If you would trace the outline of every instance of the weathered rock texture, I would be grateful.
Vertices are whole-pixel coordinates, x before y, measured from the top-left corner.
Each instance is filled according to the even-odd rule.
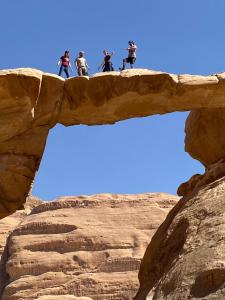
[[[39,71],[30,69],[19,69],[17,70],[0,71],[0,218],[4,217],[18,209],[22,209],[36,172],[39,166],[44,149],[49,129],[55,125],[57,121],[57,116],[63,93],[64,81],[57,76],[45,74]]]
[[[85,124],[89,125],[110,124],[133,117],[143,117],[156,114],[162,114],[177,111],[208,109],[218,109],[225,108],[225,73],[208,76],[186,75],[177,75],[141,69],[128,70],[121,72],[99,73],[91,78],[85,77],[72,78],[65,80],[57,76],[30,69],[18,69],[14,70],[0,71],[0,189],[0,218],[4,217],[15,211],[22,208],[41,160],[49,130],[57,123],[67,125]],[[207,133],[201,131],[205,124],[205,113],[201,112],[193,113],[188,120],[187,130],[186,148],[193,157],[198,159],[206,165],[213,163],[220,159],[224,158],[223,144],[219,145],[216,151],[214,141],[223,134],[221,128],[219,137],[213,130],[207,129]],[[192,137],[204,133],[206,138],[203,142],[210,149],[203,154],[198,144]],[[215,129],[225,121],[222,111],[219,115],[215,113],[219,119],[215,122]],[[212,123],[213,114],[208,110],[207,115]],[[203,127],[195,126],[198,118]],[[210,136],[214,133],[214,138]]]
[[[164,222],[153,237],[150,244],[147,249],[142,262],[139,274],[140,284],[140,288],[135,300],[145,300],[148,294],[148,299],[156,300],[205,299],[209,300],[214,299],[225,299],[225,244],[224,240],[225,230],[225,175],[224,160],[211,166],[204,175],[199,175],[195,177],[191,178],[190,182],[184,184],[179,188],[181,193],[186,194],[170,212]]]
[[[200,161],[206,166],[218,162],[220,159],[225,158],[225,109],[219,108],[221,109],[201,109],[191,112],[187,118],[185,132],[186,132],[185,145],[185,150],[194,158]]]
[[[12,231],[23,221],[26,216],[30,214],[31,210],[36,206],[41,204],[43,202],[42,201],[35,197],[29,197],[28,201],[26,202],[24,210],[18,211],[16,212],[12,215],[8,217],[1,220],[0,221],[0,298],[5,285],[9,278],[7,273],[6,270],[6,264],[8,257],[8,253],[7,240],[9,237]]]
[[[114,195],[106,194],[91,196],[65,197],[53,202],[46,202],[35,207],[30,215],[18,218],[19,212],[0,221],[0,233],[2,229],[6,232],[4,224],[10,222],[9,229],[11,233],[7,241],[7,245],[1,248],[7,249],[7,254],[4,258],[5,270],[9,276],[2,283],[5,287],[1,300],[38,299],[57,299],[61,296],[63,300],[70,299],[68,295],[79,297],[86,296],[96,300],[119,300],[132,299],[138,288],[138,279],[137,275],[141,259],[152,235],[164,219],[169,210],[177,203],[178,198],[167,194]]]

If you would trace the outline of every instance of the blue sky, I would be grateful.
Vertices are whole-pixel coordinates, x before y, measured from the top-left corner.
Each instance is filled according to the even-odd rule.
[[[210,74],[225,71],[225,24],[224,20],[225,0],[197,0],[164,0],[116,1],[88,0],[84,1],[36,0],[6,0],[1,5],[1,27],[0,68],[33,67],[47,72],[58,73],[56,62],[66,49],[70,49],[72,61],[80,50],[84,50],[91,69],[91,73],[95,73],[102,60],[102,49],[108,49],[116,52],[113,62],[116,69],[120,66],[121,60],[126,54],[127,41],[131,39],[138,44],[138,55],[136,67],[165,71],[173,73]],[[91,194],[103,192],[118,193],[165,192],[176,193],[177,186],[194,174],[203,170],[201,165],[184,152],[184,125],[187,113],[175,113],[167,115],[124,121],[112,126],[76,126],[68,128],[58,125],[50,133],[42,163],[36,178],[33,194],[45,199],[51,199],[63,195]]]

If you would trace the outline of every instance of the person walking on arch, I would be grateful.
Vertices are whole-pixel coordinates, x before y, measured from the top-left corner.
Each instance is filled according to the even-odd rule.
[[[78,76],[88,76],[88,71],[89,67],[87,63],[85,58],[84,57],[84,51],[80,51],[79,54],[79,56],[75,59],[74,64],[75,62],[75,66],[77,70]]]
[[[60,77],[63,71],[64,71],[66,75],[67,78],[71,77],[69,75],[69,66],[72,72],[72,68],[70,63],[70,59],[69,50],[66,50],[63,56],[61,56],[58,62],[58,66],[60,66],[59,72],[58,74]]]
[[[118,68],[122,71],[123,69],[124,71],[126,67],[126,63],[129,63],[130,64],[130,68],[133,68],[133,66],[136,60],[136,54],[137,46],[134,41],[130,41],[128,42],[129,46],[126,50],[128,51],[128,57],[123,59],[123,63],[122,68]]]
[[[101,64],[98,68],[99,71],[102,67],[102,72],[107,72],[114,71],[113,65],[111,59],[111,58],[115,53],[114,51],[110,53],[109,51],[105,50],[103,50],[104,58],[103,62]]]

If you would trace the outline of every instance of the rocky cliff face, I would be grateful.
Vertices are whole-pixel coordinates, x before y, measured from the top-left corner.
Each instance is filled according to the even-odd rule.
[[[224,210],[225,202],[225,172],[224,161],[220,161],[209,168],[204,175],[197,175],[179,188],[179,193],[185,195],[170,212],[162,225],[158,229],[146,251],[142,262],[139,274],[140,288],[135,300],[141,300],[150,299],[154,300],[187,299],[205,299],[209,300],[214,299],[225,299],[225,245],[224,241],[225,225],[225,214]]]
[[[225,73],[210,76],[182,75],[169,74],[155,71],[138,69],[134,70],[126,70],[122,72],[99,73],[91,78],[83,77],[72,78],[65,80],[57,76],[30,69],[0,70],[0,178],[0,219],[17,210],[22,208],[41,160],[49,130],[58,123],[69,125],[85,124],[89,125],[104,124],[112,124],[118,121],[136,117],[142,117],[157,114],[163,114],[169,112],[200,109],[225,108],[224,96],[225,92]],[[197,134],[196,123],[190,120],[191,125],[187,127],[186,149],[194,157],[199,159],[206,165],[224,157],[220,148],[213,156],[208,154],[205,158],[199,152],[198,146],[190,137],[188,130],[190,126],[192,132]],[[205,118],[202,114],[201,119],[203,125]],[[208,145],[215,140],[208,139]],[[223,119],[222,113],[218,119]]]
[[[223,203],[225,151],[224,146],[225,73],[208,76],[178,75],[146,70],[130,70],[119,73],[98,74],[90,78],[85,77],[71,78],[65,81],[57,76],[30,69],[0,71],[0,210],[0,219],[17,210],[22,208],[41,160],[49,130],[58,122],[66,126],[81,124],[93,125],[108,124],[134,117],[140,117],[177,111],[191,110],[186,125],[185,149],[190,155],[203,163],[207,169],[204,175],[196,174],[190,180],[179,187],[178,194],[184,196],[169,215],[154,237],[145,254],[140,273],[140,289],[135,299],[166,299],[224,299],[224,278],[223,255],[220,249],[224,248],[223,237]],[[81,224],[66,222],[64,213],[60,216],[55,212],[61,225],[37,219],[39,215],[46,216],[40,207],[33,210],[32,217],[27,217],[8,239],[7,250],[3,249],[2,266],[7,259],[7,269],[2,271],[2,282],[7,280],[7,273],[11,276],[4,293],[4,299],[22,299],[31,286],[37,296],[37,289],[50,292],[49,282],[55,277],[60,294],[62,286],[68,291],[76,289],[78,295],[82,295],[84,288],[92,297],[96,286],[100,287],[98,299],[106,299],[116,281],[117,286],[123,287],[121,293],[133,290],[133,269],[137,268],[139,261],[136,256],[139,251],[135,241],[137,228],[131,227],[118,230],[106,236],[101,234],[100,230],[92,236],[92,226],[80,216]],[[52,261],[42,257],[42,252],[54,252],[55,246],[58,250],[54,253]],[[64,202],[58,201],[55,208],[49,206],[50,211],[60,211],[67,208],[59,206]],[[43,233],[47,230],[51,236],[49,240],[42,242]],[[143,222],[144,226],[140,236],[144,239],[147,223]],[[88,225],[89,230],[84,234],[81,229],[84,224]],[[84,206],[86,212],[90,209],[88,200]],[[16,224],[20,222],[22,216],[18,212]],[[113,268],[113,281],[108,269]],[[103,203],[103,214],[114,206],[106,209]],[[91,279],[86,277],[86,271],[91,273]],[[135,207],[137,215],[144,214]],[[109,217],[110,223],[109,228],[115,223]],[[92,255],[87,254],[86,248],[92,251]],[[121,299],[121,295],[115,295],[114,299]],[[101,226],[107,220],[100,219]],[[122,242],[117,240],[119,235],[123,238]],[[121,266],[126,268],[122,276]],[[28,238],[34,239],[33,243],[28,242]],[[129,282],[126,272],[130,272]],[[210,224],[214,225],[216,231],[211,228]],[[71,279],[75,274],[76,282]],[[36,227],[37,234],[32,233]],[[67,255],[61,255],[63,250]],[[68,266],[68,272],[63,272]],[[40,277],[46,273],[47,277]],[[116,223],[121,224],[118,219]]]
[[[141,259],[152,235],[166,216],[167,212],[177,203],[178,197],[165,194],[117,195],[102,194],[94,196],[65,197],[53,202],[39,203],[28,216],[25,212],[18,212],[11,216],[0,221],[0,232],[4,231],[5,237],[1,242],[2,253],[4,252],[1,269],[4,276],[1,285],[5,287],[1,300],[38,299],[58,299],[57,295],[63,299],[76,299],[75,296],[87,296],[93,299],[113,300],[132,299],[138,289],[138,280],[137,275]]]
[[[30,196],[25,206],[24,210],[18,211],[16,212],[12,215],[8,217],[1,220],[0,221],[0,297],[1,295],[4,287],[6,283],[9,279],[9,277],[6,271],[6,265],[8,258],[8,240],[10,235],[17,226],[24,220],[26,216],[30,214],[31,210],[36,206],[41,204],[43,202],[42,201],[35,197],[31,197]]]

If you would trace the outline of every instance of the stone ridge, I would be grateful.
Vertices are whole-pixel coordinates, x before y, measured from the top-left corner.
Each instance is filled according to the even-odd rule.
[[[96,300],[113,300],[132,299],[138,289],[138,279],[137,275],[143,253],[153,234],[160,224],[165,218],[170,209],[177,203],[179,197],[161,193],[135,195],[103,194],[90,196],[70,197],[64,197],[52,202],[39,202],[28,216],[24,215],[18,224],[18,212],[0,221],[0,232],[8,222],[12,223],[10,227],[11,234],[7,240],[7,244],[3,241],[2,249],[7,249],[8,254],[1,269],[8,274],[9,278],[4,277],[2,284],[4,291],[0,296],[1,300],[38,299],[48,300],[55,299],[72,299],[76,296],[87,296]]]
[[[111,124],[126,119],[167,113],[175,111],[196,110],[208,108],[225,108],[225,73],[208,76],[188,75],[176,75],[155,71],[139,69],[126,70],[121,72],[98,73],[90,78],[86,77],[76,77],[65,80],[59,76],[32,69],[17,69],[0,71],[0,161],[1,166],[0,173],[0,219],[17,210],[22,208],[40,164],[49,130],[58,123],[68,126],[80,124],[92,125]],[[193,145],[193,149],[186,144],[188,150],[194,158],[200,159],[205,165],[216,162],[215,160],[224,158],[225,153],[220,151],[214,156],[202,157],[196,149],[196,145],[190,141]],[[210,143],[211,139],[205,139]]]

